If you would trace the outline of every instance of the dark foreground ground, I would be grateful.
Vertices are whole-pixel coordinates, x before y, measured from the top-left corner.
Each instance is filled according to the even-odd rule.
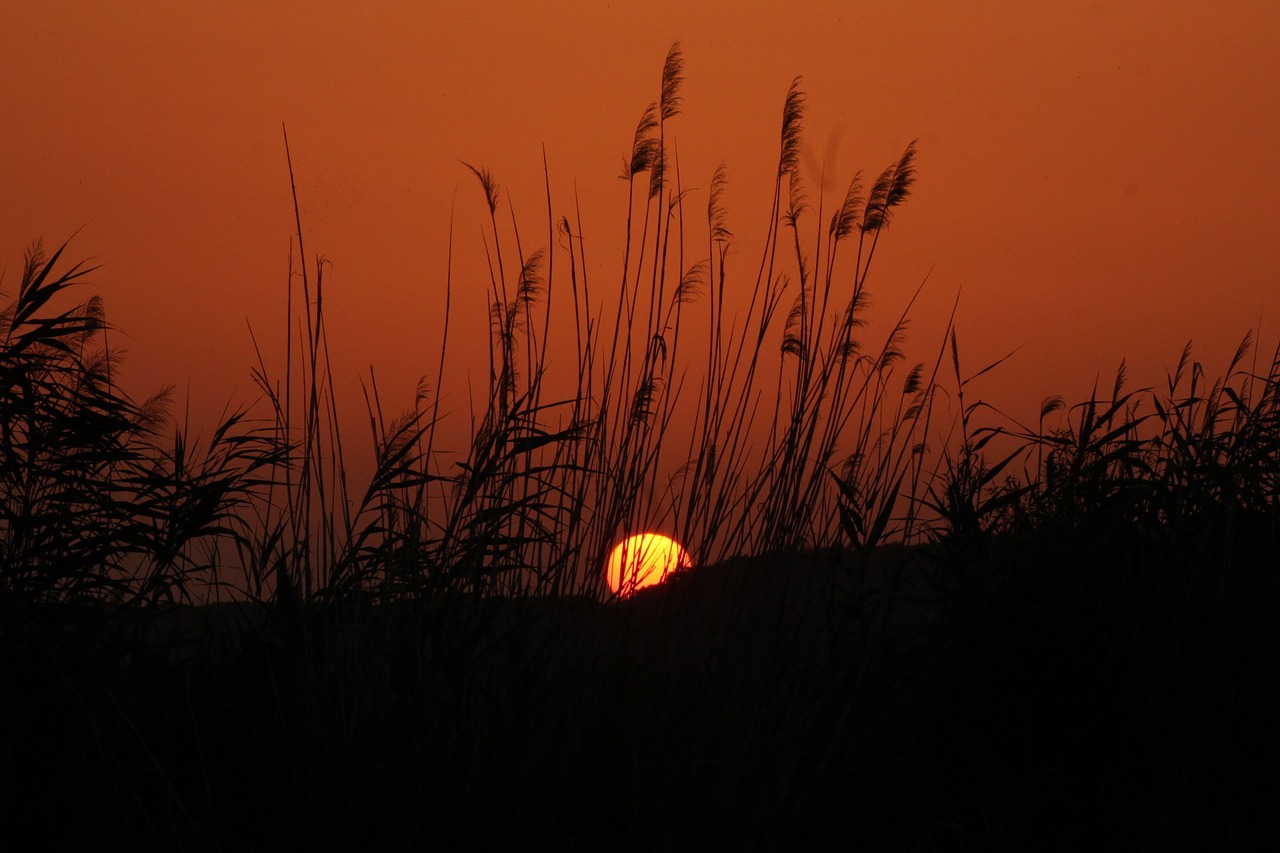
[[[763,849],[1256,849],[1280,844],[1280,613],[1275,552],[1269,542],[1181,565],[1037,549],[939,560],[903,550],[883,550],[870,567],[848,557],[758,558],[708,568],[625,603],[604,604],[582,599],[504,601],[463,599],[367,610],[318,609],[295,615],[247,605],[128,614],[96,608],[4,606],[0,724],[0,820],[9,839],[29,830],[48,844],[171,849]]]

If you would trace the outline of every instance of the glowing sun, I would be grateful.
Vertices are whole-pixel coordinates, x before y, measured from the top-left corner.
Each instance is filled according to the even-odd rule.
[[[655,533],[643,533],[631,536],[619,543],[610,554],[606,566],[606,577],[612,591],[617,594],[628,595],[641,588],[659,583],[677,569],[686,569],[692,567],[692,561],[683,547],[670,537]]]

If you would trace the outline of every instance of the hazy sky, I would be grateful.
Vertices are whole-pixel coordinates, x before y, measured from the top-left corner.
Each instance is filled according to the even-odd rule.
[[[541,156],[545,146],[556,216],[571,212],[576,186],[594,263],[614,277],[625,216],[626,186],[616,179],[643,107],[657,97],[663,57],[680,40],[687,63],[682,115],[672,124],[684,182],[699,207],[717,163],[729,169],[728,209],[741,272],[754,272],[776,163],[781,105],[793,76],[804,75],[809,179],[825,159],[833,203],[856,168],[875,174],[918,138],[919,183],[883,241],[872,283],[877,308],[893,314],[928,275],[913,342],[922,358],[937,348],[939,326],[958,290],[961,352],[973,369],[1021,345],[1022,350],[977,390],[1002,408],[1026,416],[1049,393],[1078,397],[1127,355],[1134,383],[1156,382],[1189,338],[1216,372],[1245,331],[1258,326],[1270,347],[1280,331],[1280,5],[1270,0],[1099,2],[644,2],[232,2],[149,2],[0,3],[0,287],[12,296],[25,246],[38,236],[55,245],[77,232],[69,253],[105,264],[93,276],[129,351],[125,381],[138,395],[174,382],[200,415],[255,398],[248,324],[277,354],[294,222],[280,124],[287,123],[309,253],[329,258],[330,337],[346,403],[359,415],[358,376],[374,365],[391,409],[409,406],[418,376],[435,370],[451,209],[459,293],[483,293],[482,199],[462,160],[489,167],[516,207],[527,251],[547,244]],[[457,323],[482,338],[484,303],[459,297]]]

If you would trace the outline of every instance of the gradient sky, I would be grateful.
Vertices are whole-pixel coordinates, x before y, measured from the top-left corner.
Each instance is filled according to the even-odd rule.
[[[461,159],[490,168],[517,208],[528,249],[546,244],[541,153],[545,145],[557,218],[579,196],[593,259],[614,281],[627,194],[616,178],[642,109],[657,97],[662,61],[672,42],[681,41],[687,65],[682,114],[672,125],[685,182],[700,207],[716,164],[729,167],[728,209],[741,273],[752,273],[767,217],[783,96],[797,73],[808,96],[807,157],[812,182],[825,158],[833,202],[859,167],[874,175],[918,138],[919,183],[882,243],[872,284],[875,305],[889,315],[929,275],[911,346],[919,359],[932,353],[956,292],[962,356],[973,370],[1019,346],[1013,361],[983,379],[978,394],[1024,418],[1050,393],[1078,399],[1127,356],[1134,385],[1159,381],[1189,338],[1215,374],[1247,330],[1257,328],[1270,348],[1280,327],[1280,5],[1270,0],[1099,2],[812,2],[776,3],[428,2],[145,2],[0,3],[0,264],[11,296],[27,244],[38,236],[55,245],[75,234],[69,253],[105,264],[93,276],[128,349],[124,382],[138,396],[173,382],[195,419],[255,398],[248,321],[276,358],[294,223],[280,123],[288,123],[308,252],[329,258],[330,335],[344,404],[360,419],[359,375],[374,366],[389,409],[409,406],[418,376],[435,371],[451,208],[460,297],[455,321],[475,339],[484,327],[483,278],[482,199]]]

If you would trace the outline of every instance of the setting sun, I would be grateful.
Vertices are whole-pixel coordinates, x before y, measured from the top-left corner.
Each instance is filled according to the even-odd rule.
[[[627,595],[639,589],[662,582],[668,575],[677,570],[691,568],[692,562],[684,548],[674,540],[664,535],[653,533],[644,533],[631,536],[618,544],[610,554],[606,567],[606,576],[611,590],[616,594]]]

